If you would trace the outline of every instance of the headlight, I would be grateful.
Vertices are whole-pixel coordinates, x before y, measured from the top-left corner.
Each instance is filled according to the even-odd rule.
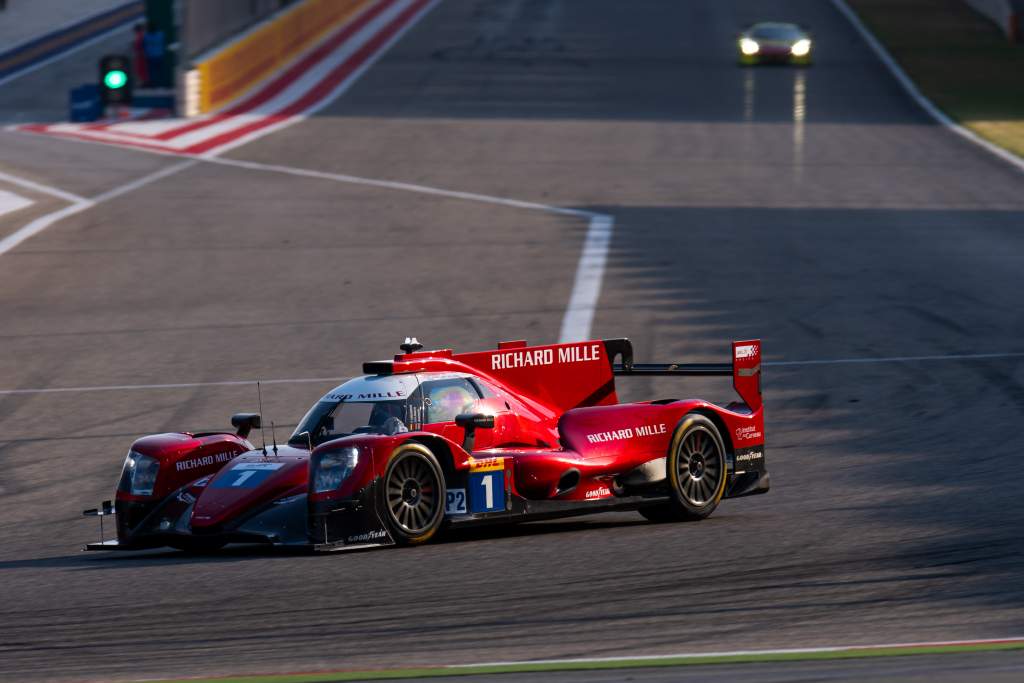
[[[742,38],[740,41],[740,49],[743,54],[748,56],[757,54],[760,48],[759,44],[755,41],[749,38]]]
[[[358,462],[358,448],[350,447],[337,451],[328,452],[319,456],[314,465],[315,469],[312,477],[314,493],[321,493],[338,489],[348,476],[352,473]]]
[[[125,461],[119,486],[119,490],[133,495],[146,496],[152,496],[159,469],[159,461],[155,458],[134,451],[130,451]]]
[[[802,39],[795,42],[791,47],[791,55],[799,57],[805,56],[809,53],[811,46],[811,41],[807,39]]]

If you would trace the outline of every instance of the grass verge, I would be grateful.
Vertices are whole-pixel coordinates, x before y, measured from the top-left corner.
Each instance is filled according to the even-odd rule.
[[[994,24],[969,8],[963,0],[846,0],[916,84],[922,93],[953,119],[994,143],[1024,158],[1024,44],[1013,45]]]
[[[878,657],[932,655],[1024,649],[1024,639],[1014,640],[939,644],[903,645],[794,651],[773,651],[712,655],[687,655],[652,658],[596,660],[574,660],[400,669],[327,672],[194,679],[170,679],[148,683],[338,683],[350,681],[395,680],[492,674],[625,669],[706,665],[855,659]]]

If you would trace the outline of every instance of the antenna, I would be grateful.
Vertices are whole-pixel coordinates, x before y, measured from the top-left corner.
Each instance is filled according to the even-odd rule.
[[[266,443],[265,438],[265,429],[263,425],[263,421],[261,418],[261,424],[260,424],[262,443],[262,449],[263,455],[267,455]],[[261,392],[261,385],[259,380],[257,380],[258,402],[260,412],[261,416],[263,414]]]
[[[278,453],[278,449],[276,441],[276,432],[274,423],[272,420],[271,425],[272,429],[273,449],[275,455],[279,454]]]

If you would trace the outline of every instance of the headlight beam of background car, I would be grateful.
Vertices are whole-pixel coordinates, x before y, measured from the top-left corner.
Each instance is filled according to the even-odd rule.
[[[740,65],[752,65],[769,63],[803,65],[811,64],[812,41],[808,31],[797,24],[781,22],[761,22],[752,25],[739,34],[737,43],[738,57]]]

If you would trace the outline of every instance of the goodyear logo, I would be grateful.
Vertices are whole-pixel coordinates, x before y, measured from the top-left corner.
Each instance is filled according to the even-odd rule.
[[[499,471],[504,469],[504,458],[500,457],[491,457],[493,458],[478,459],[470,458],[469,463],[471,472],[478,472]]]

